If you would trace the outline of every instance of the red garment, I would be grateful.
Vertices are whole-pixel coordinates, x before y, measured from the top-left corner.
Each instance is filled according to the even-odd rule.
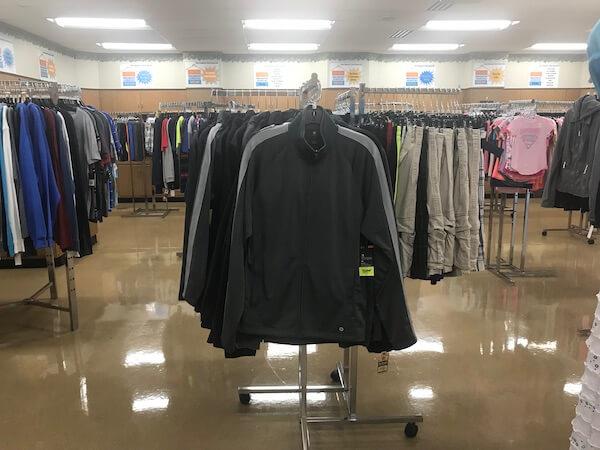
[[[64,189],[64,181],[61,169],[56,125],[56,119],[52,111],[44,107],[42,110],[44,116],[46,127],[46,135],[51,156],[54,175],[59,192],[60,198],[57,210],[54,234],[56,242],[63,251],[74,249],[74,245],[73,234],[69,231],[75,227],[70,222],[66,210],[64,199],[65,198]]]
[[[386,150],[390,151],[388,150],[391,148],[393,140],[394,125],[392,121],[387,121],[386,126]]]
[[[161,151],[166,152],[168,148],[169,143],[169,139],[168,126],[170,119],[166,119],[162,121],[161,126]]]

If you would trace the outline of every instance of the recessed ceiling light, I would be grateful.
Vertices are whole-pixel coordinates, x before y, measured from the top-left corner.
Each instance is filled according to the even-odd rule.
[[[109,18],[92,18],[70,17],[58,17],[56,18],[48,18],[48,20],[62,27],[69,28],[102,29],[149,29],[144,19]]]
[[[104,42],[102,43],[97,43],[97,45],[105,49],[110,50],[137,50],[141,51],[160,50],[173,50],[174,48],[171,44],[159,43],[124,43]]]
[[[441,31],[479,31],[502,30],[519,23],[519,21],[503,20],[429,20],[424,27],[426,30]]]
[[[242,20],[242,24],[245,29],[266,30],[300,30],[307,31],[330,30],[335,22],[331,20],[307,20],[285,19],[252,19],[248,20]]]
[[[319,44],[313,43],[248,43],[248,49],[252,51],[315,51],[319,48]]]
[[[457,49],[463,46],[462,44],[450,43],[451,44],[445,43],[425,43],[423,44],[395,44],[389,49],[395,51],[452,51]]]
[[[588,48],[586,43],[537,43],[528,48],[529,50],[550,51],[584,51]]]

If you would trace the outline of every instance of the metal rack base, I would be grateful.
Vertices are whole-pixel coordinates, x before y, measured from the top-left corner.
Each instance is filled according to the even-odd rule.
[[[299,345],[298,375],[298,385],[288,386],[250,386],[238,387],[238,394],[241,404],[250,404],[251,394],[272,393],[299,393],[300,401],[299,421],[303,450],[308,450],[310,446],[309,424],[321,423],[375,424],[406,424],[404,432],[407,437],[414,437],[418,432],[417,423],[423,422],[423,416],[418,414],[412,415],[384,416],[358,416],[357,411],[357,378],[358,350],[356,346],[344,350],[343,363],[338,362],[336,368],[330,374],[332,380],[340,383],[333,385],[307,385],[308,366],[306,345]],[[344,401],[342,403],[346,411],[343,416],[308,416],[307,394],[312,392],[341,393]]]
[[[531,193],[530,189],[520,188],[496,188],[492,187],[490,204],[488,230],[487,262],[486,267],[488,271],[510,284],[515,285],[515,278],[555,277],[555,273],[551,270],[540,270],[534,271],[525,269],[525,265],[527,253],[527,243],[528,217]],[[517,207],[520,193],[525,195],[525,200],[523,216],[523,224],[521,242],[521,249],[519,267],[514,264],[515,255],[516,225]],[[510,243],[508,261],[502,257],[504,220],[506,212],[506,203],[508,194],[513,197],[512,211],[510,211],[511,225]],[[498,215],[498,238],[495,259],[495,264],[491,263],[492,238],[494,227],[494,215]]]
[[[583,227],[583,223],[589,223],[589,219],[585,220],[586,213],[580,212],[580,216],[579,225],[572,225],[572,219],[573,211],[568,211],[568,222],[566,228],[547,228],[542,230],[542,236],[547,236],[548,232],[569,232],[573,236],[581,238],[585,238],[588,244],[593,245],[595,242],[593,235],[595,231],[593,225],[589,225],[587,229]]]
[[[49,281],[33,294],[25,299],[0,303],[0,307],[7,307],[20,305],[40,307],[69,313],[70,325],[70,330],[74,331],[78,329],[78,309],[75,282],[74,259],[72,252],[67,252],[65,265],[67,286],[67,292],[68,306],[66,307],[52,303],[59,299],[56,284],[56,278],[53,248],[49,248],[46,252],[46,261],[48,269],[48,275]],[[50,291],[50,301],[40,301],[39,297],[48,290]]]

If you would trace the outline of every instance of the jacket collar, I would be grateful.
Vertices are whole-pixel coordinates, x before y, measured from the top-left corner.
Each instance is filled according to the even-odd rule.
[[[300,112],[294,120],[290,124],[288,130],[290,136],[297,146],[305,150],[315,158],[320,155],[325,153],[328,148],[333,145],[337,134],[337,126],[327,112],[321,107],[316,107],[322,114],[320,125],[320,132],[323,139],[323,146],[319,149],[313,149],[307,142],[305,134],[307,121],[314,110],[309,106]]]

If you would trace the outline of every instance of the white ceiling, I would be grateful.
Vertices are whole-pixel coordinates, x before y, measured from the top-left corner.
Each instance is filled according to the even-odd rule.
[[[364,52],[387,53],[392,43],[425,43],[452,42],[466,44],[458,52],[520,52],[535,42],[584,42],[591,28],[600,17],[600,0],[442,0],[454,4],[444,11],[427,11],[436,0],[225,0],[39,0],[0,0],[0,21],[76,51],[108,53],[94,44],[101,41],[120,42],[169,42],[180,52],[201,52],[248,53],[247,42],[316,42],[321,44],[319,52]],[[45,19],[58,16],[144,18],[153,29],[145,31],[86,30],[63,29]],[[242,28],[241,19],[286,18],[331,19],[336,21],[331,32],[245,32]],[[430,19],[504,19],[519,20],[520,24],[500,32],[435,32],[418,30]],[[400,29],[416,30],[404,39],[394,39],[389,36]]]

